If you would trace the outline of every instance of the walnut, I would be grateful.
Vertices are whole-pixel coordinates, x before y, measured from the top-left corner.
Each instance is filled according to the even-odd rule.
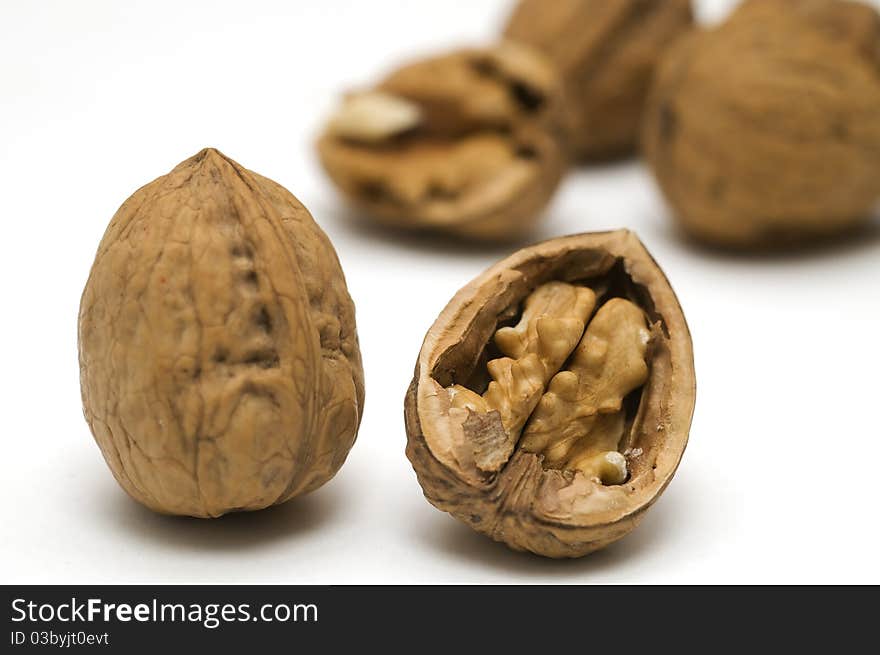
[[[428,332],[417,361],[415,375],[406,397],[407,452],[428,500],[479,531],[511,547],[551,557],[577,557],[606,546],[632,530],[671,480],[686,446],[695,397],[692,345],[685,319],[667,279],[633,233],[624,231],[563,237],[520,250],[482,274],[456,294]]]
[[[321,162],[332,180],[352,203],[366,214],[392,227],[440,232],[467,237],[492,240],[516,238],[527,231],[540,216],[563,175],[566,163],[558,138],[561,127],[561,84],[544,58],[524,46],[503,43],[491,48],[462,50],[414,62],[394,72],[373,89],[350,94],[329,121],[317,145]]]
[[[880,196],[880,19],[874,10],[861,4],[832,0],[762,0],[746,3],[717,29],[695,33],[673,48],[660,66],[646,116],[644,136],[645,152],[660,186],[682,226],[693,236],[716,245],[742,248],[779,246],[825,238],[855,228],[867,219]]]
[[[355,439],[364,403],[363,375],[352,304],[333,246],[298,200],[280,185],[240,166],[214,149],[206,149],[134,193],[116,212],[102,240],[80,304],[79,353],[85,418],[117,482],[135,499],[158,512],[206,517],[267,507],[319,487],[337,473]]]
[[[557,66],[565,81],[566,102],[571,145],[576,156],[583,159],[602,159],[629,154],[636,148],[644,108],[653,72],[658,58],[673,41],[692,27],[693,20],[690,0],[552,0],[520,0],[506,25],[504,36],[539,48]]]
[[[384,142],[408,131],[416,127],[422,119],[421,112],[418,105],[403,98],[379,91],[374,91],[349,96],[339,110],[331,119],[328,125],[328,132],[340,138],[362,143],[380,145]]]

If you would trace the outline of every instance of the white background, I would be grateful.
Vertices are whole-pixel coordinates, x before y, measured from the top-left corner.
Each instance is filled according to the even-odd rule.
[[[507,9],[504,0],[204,2],[47,2],[3,0],[0,10],[0,211],[2,246],[0,473],[0,582],[262,582],[283,583],[668,582],[880,582],[878,375],[880,368],[880,223],[857,241],[799,255],[740,257],[703,251],[679,239],[647,172],[637,161],[577,171],[565,181],[534,238],[626,226],[636,229],[668,274],[683,304],[693,333],[699,393],[690,444],[675,480],[638,530],[608,550],[577,561],[551,561],[513,552],[472,532],[425,502],[404,452],[403,398],[422,339],[435,317],[456,290],[506,252],[388,234],[358,222],[344,207],[316,163],[311,141],[340,90],[372,81],[399,59],[455,44],[491,40]],[[340,474],[318,492],[271,510],[210,521],[156,516],[130,500],[114,482],[81,415],[76,348],[78,300],[100,237],[115,210],[128,195],[208,144],[289,188],[303,201],[336,244],[356,307],[367,382],[367,406],[358,440]],[[732,4],[721,0],[700,5],[703,20],[721,18]]]

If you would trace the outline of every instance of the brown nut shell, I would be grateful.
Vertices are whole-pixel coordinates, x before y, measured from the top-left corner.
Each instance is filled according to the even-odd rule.
[[[764,0],[746,3],[722,26],[687,37],[668,53],[658,71],[644,125],[645,155],[673,212],[687,232],[701,240],[720,246],[744,248],[780,247],[841,234],[864,223],[880,198],[880,62],[876,54],[880,38],[880,21],[874,9],[854,3],[825,0]]]
[[[676,296],[658,266],[633,232],[625,231],[583,234],[551,240],[519,251],[487,270],[457,293],[427,333],[405,401],[407,452],[428,501],[479,531],[514,548],[550,557],[578,557],[607,546],[633,530],[673,477],[686,446],[695,399],[695,382],[690,334]],[[491,358],[493,333],[515,317],[524,300],[542,285],[563,283],[589,286],[607,306],[633,303],[642,310],[650,337],[643,341],[648,374],[641,389],[627,401],[626,433],[619,445],[629,474],[624,483],[606,486],[578,471],[550,468],[544,458],[509,440],[496,412],[454,411],[449,388],[469,385],[480,391],[487,359]]]
[[[757,21],[775,20],[789,18],[799,20],[833,40],[852,48],[880,67],[880,14],[875,8],[863,2],[851,0],[745,0],[730,17],[731,22],[740,20]]]
[[[215,150],[207,148],[133,194],[118,210],[101,241],[81,302],[79,318],[79,352],[82,398],[86,420],[116,480],[131,497],[159,512],[212,518],[231,511],[261,509],[317,488],[337,473],[355,439],[364,403],[363,375],[351,300],[333,246],[300,202],[282,186],[246,169]]]
[[[397,228],[438,232],[484,240],[509,240],[521,236],[538,220],[561,179],[567,163],[557,138],[562,118],[561,84],[549,63],[541,55],[522,45],[503,43],[489,48],[461,50],[416,61],[395,71],[373,89],[349,94],[317,142],[318,153],[326,172],[353,205],[379,222]]]
[[[571,130],[568,141],[576,158],[593,160],[631,154],[638,144],[641,122],[653,72],[659,58],[669,45],[693,26],[691,0],[520,0],[509,19],[504,32],[506,38],[528,44],[542,51],[557,67],[564,80],[568,124]]]

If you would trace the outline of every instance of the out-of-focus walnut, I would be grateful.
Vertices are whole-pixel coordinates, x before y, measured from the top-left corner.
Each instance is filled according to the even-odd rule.
[[[744,248],[788,245],[842,233],[865,222],[880,197],[880,16],[868,6],[840,0],[757,0],[743,4],[722,26],[691,35],[670,50],[658,70],[644,126],[644,149],[660,186],[682,226],[694,237],[718,245]]]
[[[559,238],[520,251],[494,266],[457,293],[426,335],[406,401],[407,452],[428,500],[483,533],[510,546],[552,557],[577,557],[601,548],[632,531],[672,478],[685,447],[694,405],[694,375],[690,336],[675,295],[657,265],[632,232],[622,231]]]
[[[847,45],[874,62],[880,67],[880,15],[875,8],[862,2],[847,0],[745,0],[730,17],[730,21],[748,20],[754,22],[789,17],[803,21],[833,40]]]
[[[213,518],[230,511],[262,509],[319,487],[337,472],[354,442],[363,409],[364,387],[353,307],[334,248],[303,205],[282,186],[240,166],[214,149],[207,148],[136,192],[117,211],[102,240],[82,298],[79,319],[79,352],[84,415],[118,483],[136,500],[160,512]]]
[[[548,61],[525,46],[503,43],[492,48],[463,50],[415,62],[397,70],[373,89],[350,94],[329,121],[316,146],[325,170],[347,198],[359,209],[379,221],[394,227],[442,232],[481,239],[508,240],[524,234],[540,216],[562,177],[566,164],[558,139],[562,114],[561,85]]]
[[[673,41],[693,27],[691,0],[520,0],[506,26],[504,37],[526,43],[539,49],[557,66],[564,80],[568,124],[571,130],[568,141],[575,155],[583,159],[602,159],[631,153],[637,146],[641,121],[653,71],[660,56]]]

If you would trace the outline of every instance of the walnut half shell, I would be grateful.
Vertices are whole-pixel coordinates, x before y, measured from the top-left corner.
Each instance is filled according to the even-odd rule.
[[[406,398],[407,453],[429,502],[481,532],[516,549],[551,557],[578,557],[602,548],[631,532],[671,480],[686,446],[695,399],[695,381],[690,333],[675,295],[660,268],[633,233],[625,230],[557,238],[519,251],[489,269],[457,293],[427,333]]]

